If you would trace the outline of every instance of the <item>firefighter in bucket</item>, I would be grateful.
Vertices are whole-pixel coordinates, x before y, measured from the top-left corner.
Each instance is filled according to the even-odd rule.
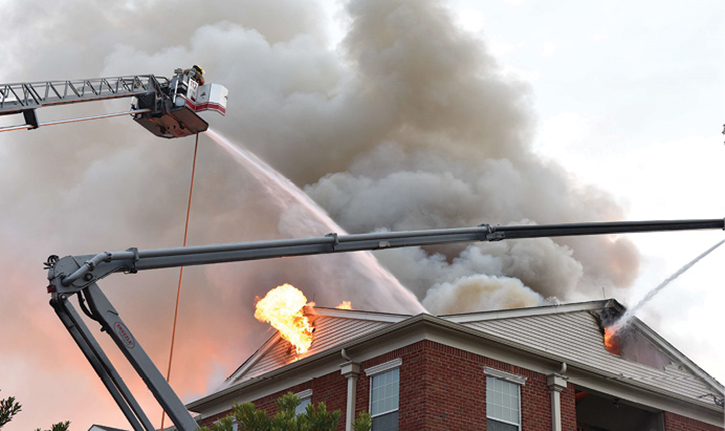
[[[197,82],[200,86],[205,84],[203,75],[205,71],[199,66],[195,64],[192,68],[184,70],[183,72],[185,75],[189,75],[189,77]]]

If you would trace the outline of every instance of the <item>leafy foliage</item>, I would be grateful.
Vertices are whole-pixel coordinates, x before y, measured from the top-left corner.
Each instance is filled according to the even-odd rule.
[[[47,431],[68,431],[70,423],[70,421],[66,421],[64,422],[60,422],[52,425],[50,430],[44,430]],[[34,431],[42,431],[40,430],[42,429],[38,428]]]
[[[353,431],[370,431],[372,428],[372,419],[370,413],[366,412],[360,412],[357,418],[353,424]]]
[[[329,412],[324,402],[307,405],[304,413],[296,414],[295,412],[301,401],[293,393],[288,393],[276,400],[280,411],[272,418],[268,417],[266,410],[257,410],[253,403],[235,404],[231,414],[217,421],[210,427],[204,426],[198,431],[232,431],[234,422],[238,423],[238,431],[332,431],[337,427],[341,414],[340,410]],[[371,427],[370,415],[362,411],[354,425],[355,431],[369,431]]]
[[[11,396],[5,399],[0,399],[0,428],[6,424],[11,421],[16,414],[21,411],[21,406],[17,401],[16,403],[15,397]]]
[[[267,417],[266,410],[256,410],[254,404],[250,403],[245,403],[240,406],[235,404],[232,416],[239,425],[239,431],[271,431],[272,429],[271,420]]]
[[[21,411],[21,404],[17,403],[14,397],[11,396],[5,399],[0,399],[0,428],[12,420],[15,415]],[[68,431],[70,423],[70,420],[65,422],[60,422],[52,425],[50,430],[45,431]],[[42,431],[38,427],[35,431]]]

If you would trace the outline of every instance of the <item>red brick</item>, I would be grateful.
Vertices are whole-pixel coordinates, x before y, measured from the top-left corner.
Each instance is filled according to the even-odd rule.
[[[722,431],[723,428],[708,424],[689,418],[669,412],[664,412],[665,431]]]
[[[364,362],[357,382],[356,403],[356,413],[369,410],[370,378],[363,372],[367,368],[400,358],[402,362],[400,373],[399,430],[404,431],[486,431],[486,378],[483,369],[488,367],[526,377],[526,382],[521,388],[522,431],[551,431],[551,396],[546,383],[546,375],[537,372],[430,341],[424,340],[404,347]],[[276,399],[290,391],[295,393],[312,388],[312,403],[324,401],[329,411],[341,409],[341,419],[336,431],[344,431],[347,388],[347,380],[337,371],[255,401],[256,407],[266,409],[269,416],[277,413]],[[723,431],[723,428],[713,426],[665,411],[664,415],[666,431]],[[575,392],[573,385],[569,384],[561,394],[562,431],[576,431],[576,415]],[[225,414],[203,420],[203,424],[209,424]]]

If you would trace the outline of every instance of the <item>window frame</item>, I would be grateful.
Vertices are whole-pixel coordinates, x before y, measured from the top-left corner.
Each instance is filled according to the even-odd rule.
[[[520,431],[522,430],[522,411],[521,388],[528,378],[488,367],[484,367],[484,373],[487,379],[486,384],[486,402],[487,406],[486,411],[486,421],[490,420],[507,425],[514,426]],[[490,416],[488,406],[489,377],[515,385],[517,392],[517,403],[518,423],[513,423],[507,420]]]
[[[313,390],[311,389],[307,389],[302,391],[301,391],[294,394],[300,400],[300,404],[296,409],[295,414],[304,414],[305,410],[303,409],[301,412],[296,410],[302,406],[302,404],[305,400],[309,400],[309,404],[313,403],[312,402],[312,398]],[[305,407],[306,409],[306,404]]]
[[[390,361],[368,368],[364,370],[365,374],[369,377],[369,397],[368,410],[371,415],[371,419],[387,415],[391,413],[398,412],[400,411],[400,368],[402,364],[402,359],[397,358]],[[376,377],[391,371],[398,369],[398,408],[383,412],[379,412],[374,415],[372,414],[373,392],[373,379]]]

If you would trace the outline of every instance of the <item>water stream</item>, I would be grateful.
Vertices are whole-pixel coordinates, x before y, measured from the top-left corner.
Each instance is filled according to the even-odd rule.
[[[639,309],[647,303],[664,288],[702,259],[716,249],[725,242],[725,240],[722,240],[707,250],[685,265],[650,291],[634,306],[628,309],[622,316],[611,328],[617,331],[626,326]]]
[[[332,232],[344,235],[345,231],[327,215],[325,211],[297,186],[250,151],[236,144],[216,131],[209,129],[204,133],[231,155],[248,173],[254,177],[265,192],[265,199],[269,199],[281,212],[280,217],[284,222],[286,231],[294,235],[317,236]],[[348,265],[344,268],[332,268],[333,271],[343,270],[355,274],[351,277],[357,280],[366,280],[362,283],[368,288],[364,295],[368,306],[377,306],[372,310],[382,310],[417,313],[425,310],[416,297],[399,282],[388,270],[384,268],[370,252],[347,253]],[[341,299],[348,299],[359,292],[344,292],[351,295]],[[345,286],[351,290],[359,290],[352,286]]]

